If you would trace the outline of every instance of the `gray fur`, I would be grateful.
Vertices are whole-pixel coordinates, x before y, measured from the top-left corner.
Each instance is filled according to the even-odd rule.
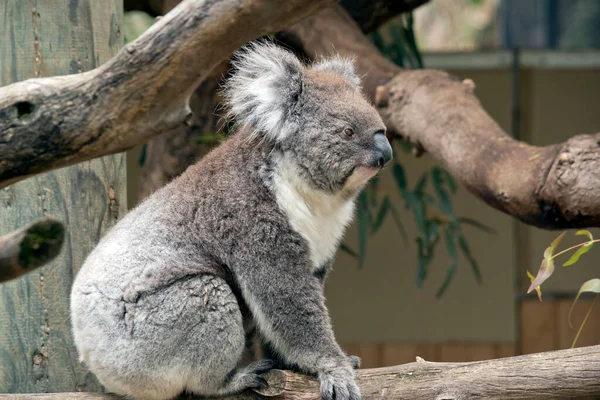
[[[241,127],[238,132],[171,183],[163,187],[123,218],[100,242],[86,260],[74,282],[71,299],[72,322],[76,345],[82,360],[109,391],[141,399],[169,399],[186,390],[201,395],[226,395],[264,384],[259,374],[273,365],[266,361],[241,366],[245,348],[245,332],[255,326],[260,336],[284,364],[319,376],[323,399],[354,400],[361,398],[352,373],[359,361],[344,354],[335,340],[324,299],[322,282],[332,263],[329,247],[318,246],[310,232],[328,231],[324,221],[340,225],[330,239],[333,252],[350,217],[355,198],[370,176],[358,167],[373,164],[373,133],[385,129],[376,111],[363,99],[355,84],[322,63],[317,70],[302,65],[293,55],[270,44],[256,44],[243,51],[227,90],[228,103]],[[350,213],[329,218],[329,214],[295,214],[294,207],[284,202],[290,189],[302,209],[338,213],[337,205]],[[267,92],[252,93],[256,80],[265,83]],[[344,135],[344,128],[351,127],[356,135]]]

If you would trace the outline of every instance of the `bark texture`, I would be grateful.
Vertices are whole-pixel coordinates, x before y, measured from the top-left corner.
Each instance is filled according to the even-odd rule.
[[[0,88],[0,188],[34,174],[128,149],[161,133],[175,129],[190,120],[191,113],[188,102],[193,91],[213,69],[245,43],[267,33],[278,31],[325,6],[334,0],[291,0],[283,2],[275,0],[214,0],[198,1],[188,0],[181,4],[160,20],[134,42],[128,44],[110,61],[91,71],[76,75],[28,80]]]
[[[0,282],[4,282],[10,280],[15,279],[48,262],[55,258],[60,253],[64,239],[64,227],[62,223],[56,220],[49,218],[41,218],[27,226],[4,236],[0,237]]]
[[[364,400],[389,399],[401,400],[406,399],[441,400],[488,399],[494,400],[565,399],[570,398],[591,399],[600,397],[600,346],[594,346],[477,362],[461,363],[447,363],[427,362],[418,358],[416,362],[398,366],[361,370],[357,371],[357,382]],[[320,400],[318,381],[314,378],[286,371],[272,370],[264,375],[269,384],[269,388],[256,391],[264,397],[281,400]],[[97,399],[120,399],[110,394],[75,393],[61,394],[15,395],[0,395],[0,399],[20,400]],[[226,400],[249,399],[249,395],[227,397]]]
[[[343,8],[335,5],[289,28],[284,36],[290,39],[311,57],[330,54],[332,49],[341,54],[355,57],[359,71],[365,75],[364,90],[374,100],[388,128],[403,138],[416,144],[428,152],[461,183],[484,202],[529,224],[548,229],[561,229],[600,226],[600,149],[600,134],[578,135],[563,143],[544,147],[534,146],[513,139],[484,111],[475,95],[473,81],[462,82],[445,72],[434,70],[404,70],[384,58],[362,33],[360,28]]]

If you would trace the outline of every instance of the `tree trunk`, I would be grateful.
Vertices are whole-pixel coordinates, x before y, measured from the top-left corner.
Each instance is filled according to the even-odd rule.
[[[0,235],[21,227],[40,217],[50,216],[66,223],[65,248],[52,262],[22,278],[0,285],[0,392],[51,392],[84,390],[91,391],[100,389],[97,381],[78,361],[77,353],[72,343],[69,306],[70,287],[74,275],[103,232],[125,213],[125,155],[116,154],[37,176],[0,190]],[[114,56],[121,45],[122,0],[83,0],[67,2],[63,0],[28,1],[18,0],[0,0],[0,19],[4,22],[0,35],[0,86],[30,78],[69,74],[90,70],[104,63]],[[23,114],[28,113],[24,102],[21,106]]]

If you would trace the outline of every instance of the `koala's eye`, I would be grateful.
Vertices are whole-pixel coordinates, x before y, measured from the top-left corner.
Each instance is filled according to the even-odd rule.
[[[352,129],[348,128],[347,128],[345,129],[344,130],[344,134],[348,136],[352,136],[354,135],[354,131]]]

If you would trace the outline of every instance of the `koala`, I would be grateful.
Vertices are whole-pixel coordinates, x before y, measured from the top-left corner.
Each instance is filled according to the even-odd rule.
[[[358,192],[392,159],[392,149],[385,135],[385,126],[377,112],[361,94],[360,80],[351,60],[335,56],[307,66],[294,55],[270,42],[255,42],[240,50],[233,59],[233,72],[224,87],[224,98],[238,129],[228,139],[177,178],[147,198],[117,223],[102,239],[86,259],[74,281],[71,294],[71,315],[75,344],[81,359],[108,391],[138,399],[170,399],[184,392],[205,396],[222,396],[266,385],[262,373],[274,367],[291,368],[318,377],[322,400],[360,400],[354,374],[358,359],[344,353],[336,341],[324,299],[323,284],[343,234],[352,219]],[[256,332],[264,346],[267,359],[244,363],[248,332]]]

